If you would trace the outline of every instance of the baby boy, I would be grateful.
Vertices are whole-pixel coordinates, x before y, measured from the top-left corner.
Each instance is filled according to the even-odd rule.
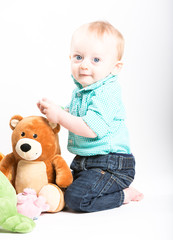
[[[107,22],[98,21],[83,25],[75,31],[72,37],[70,55],[72,77],[76,87],[73,92],[71,102],[65,110],[44,97],[37,105],[41,112],[46,115],[49,121],[54,123],[58,123],[69,130],[68,146],[68,150],[72,153],[76,155],[71,165],[73,172],[74,181],[68,188],[65,193],[65,200],[68,207],[76,211],[83,212],[91,212],[115,208],[131,201],[138,201],[143,198],[143,194],[131,187],[129,187],[133,180],[135,175],[135,159],[130,148],[128,130],[125,121],[125,112],[121,96],[121,89],[118,80],[118,75],[123,65],[121,61],[124,49],[124,38],[120,32]]]

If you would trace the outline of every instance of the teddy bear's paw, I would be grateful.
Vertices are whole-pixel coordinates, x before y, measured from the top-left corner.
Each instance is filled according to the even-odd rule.
[[[58,212],[62,210],[64,208],[65,204],[64,199],[64,195],[61,189],[57,186],[53,184],[48,184],[43,187],[39,193],[39,196],[43,196],[46,200],[46,202],[49,206],[49,208],[48,212]]]
[[[10,231],[15,232],[24,233],[31,232],[35,226],[35,224],[33,220],[20,214],[15,214],[17,215],[12,216],[7,219],[6,220],[2,225],[3,228]]]

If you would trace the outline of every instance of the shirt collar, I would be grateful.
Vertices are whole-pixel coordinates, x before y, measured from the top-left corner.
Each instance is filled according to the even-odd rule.
[[[80,92],[85,91],[93,90],[101,86],[102,85],[104,85],[106,83],[112,82],[116,80],[117,80],[117,75],[109,74],[108,76],[103,79],[100,80],[95,83],[92,84],[84,88],[83,88],[81,84],[75,80],[73,76],[72,75],[73,80],[77,87]]]

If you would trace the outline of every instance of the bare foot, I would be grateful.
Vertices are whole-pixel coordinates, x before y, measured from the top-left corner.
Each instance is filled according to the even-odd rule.
[[[124,204],[126,204],[130,202],[131,201],[139,201],[143,199],[144,197],[144,195],[134,188],[130,187],[128,188],[127,188],[123,190],[124,192],[125,197],[124,198]]]

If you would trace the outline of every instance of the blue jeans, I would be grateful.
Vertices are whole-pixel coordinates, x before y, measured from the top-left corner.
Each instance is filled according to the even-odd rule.
[[[85,157],[77,155],[74,159],[70,167],[73,171],[73,175],[74,179],[73,183],[68,187],[65,193],[65,201],[67,206],[71,209],[75,211],[82,212],[92,212],[115,208],[121,206],[124,201],[124,194],[123,189],[127,188],[132,182],[134,178],[135,172],[135,160],[133,154],[121,154],[112,153],[105,155],[100,155]]]

